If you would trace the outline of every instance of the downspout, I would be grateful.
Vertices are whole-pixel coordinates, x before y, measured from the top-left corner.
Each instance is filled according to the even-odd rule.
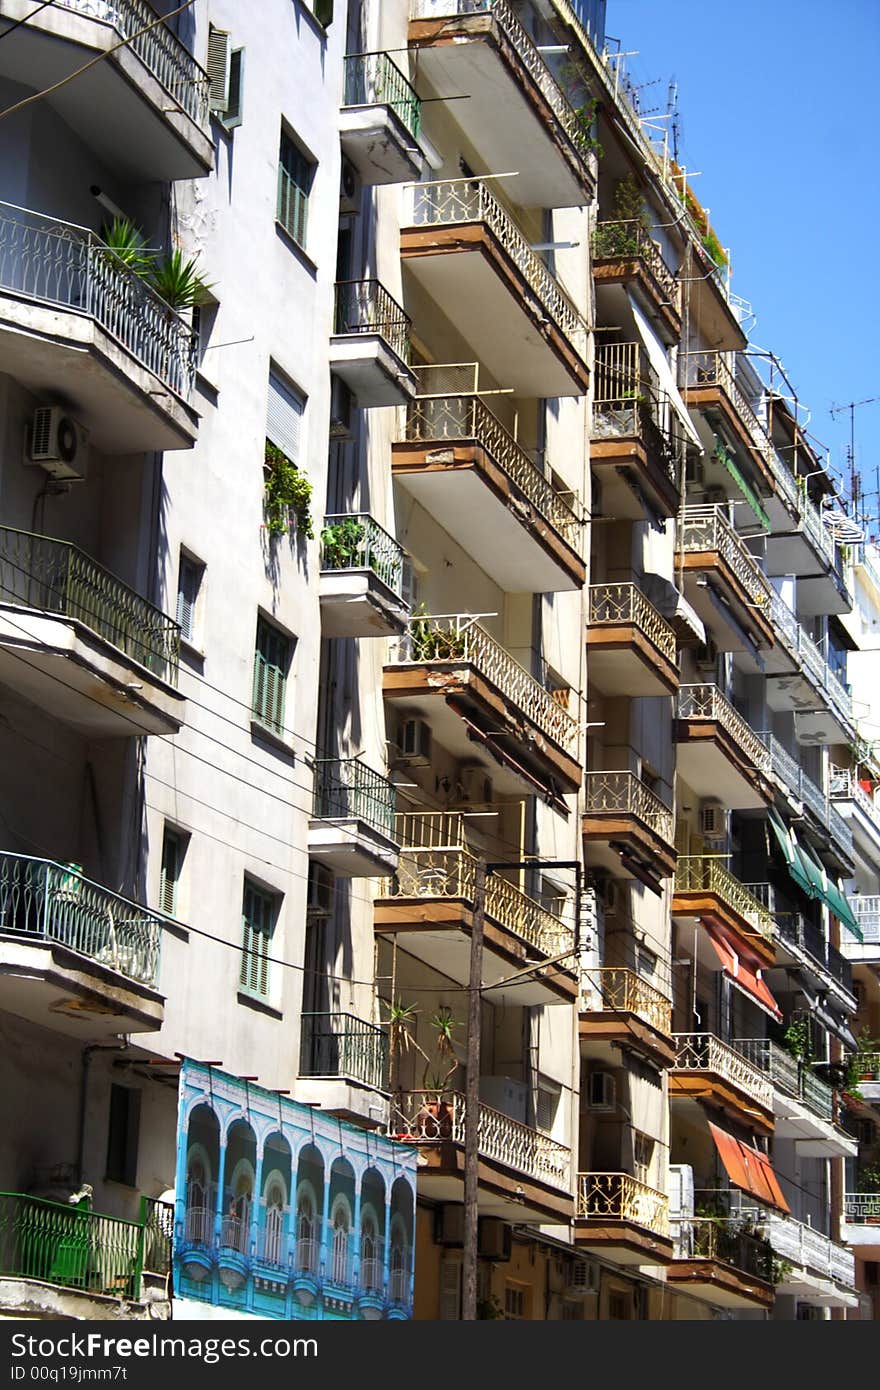
[[[88,1093],[88,1079],[93,1054],[97,1052],[117,1052],[129,1050],[130,1044],[127,1039],[121,1043],[107,1045],[95,1043],[86,1045],[82,1052],[82,1065],[80,1085],[76,1171],[76,1186],[81,1186],[83,1181],[86,1117]]]

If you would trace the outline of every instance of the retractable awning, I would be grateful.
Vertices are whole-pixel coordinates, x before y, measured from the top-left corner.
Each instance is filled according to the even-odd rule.
[[[729,450],[722,440],[716,434],[713,457],[725,467],[763,527],[767,531],[771,531],[771,524],[770,519],[757,494],[742,473]]]
[[[666,355],[666,350],[632,295],[627,292],[637,330],[643,342],[652,366],[659,380],[662,389],[668,396],[673,407],[688,435],[698,448],[701,454],[705,453],[704,447],[690,417],[689,413],[677,385]]]
[[[783,1015],[771,992],[762,977],[761,970],[757,963],[741,956],[731,947],[727,941],[708,924],[704,921],[703,926],[721,963],[724,974],[730,979],[730,983],[777,1022],[782,1022]]]
[[[852,934],[862,941],[862,932],[841,888],[831,879],[825,869],[807,844],[798,842],[798,850],[805,871],[813,886],[813,891],[811,895],[824,902],[830,910]]]
[[[709,1121],[709,1128],[715,1145],[731,1183],[736,1187],[754,1197],[762,1204],[788,1214],[790,1210],[769,1158]]]
[[[769,823],[785,859],[788,870],[795,883],[809,896],[813,897],[813,892],[811,882],[802,863],[793,834],[786,826],[775,809],[771,807],[768,812]]]

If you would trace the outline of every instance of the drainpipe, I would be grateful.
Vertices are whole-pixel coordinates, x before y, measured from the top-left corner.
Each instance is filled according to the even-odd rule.
[[[130,1045],[127,1039],[120,1043],[105,1045],[95,1043],[86,1045],[82,1052],[82,1066],[80,1086],[76,1172],[76,1184],[81,1187],[83,1180],[86,1118],[88,1091],[88,1079],[93,1054],[97,1052],[118,1052],[128,1050]]]

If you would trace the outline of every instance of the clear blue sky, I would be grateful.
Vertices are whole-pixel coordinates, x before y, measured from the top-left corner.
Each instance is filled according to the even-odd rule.
[[[733,263],[732,291],[750,301],[758,318],[750,338],[779,355],[800,397],[813,413],[808,428],[831,449],[832,462],[844,472],[850,413],[831,418],[830,406],[880,396],[880,46],[880,0],[739,0],[736,4],[707,0],[608,0],[606,30],[637,56],[625,59],[631,78],[641,86],[641,109],[666,111],[669,80],[678,82],[679,158],[689,171],[700,171],[692,183]],[[855,410],[856,459],[866,491],[875,491],[880,454],[880,402]],[[867,503],[876,519],[880,501],[875,495]]]

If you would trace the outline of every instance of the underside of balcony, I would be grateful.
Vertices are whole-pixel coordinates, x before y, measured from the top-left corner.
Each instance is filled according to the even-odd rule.
[[[719,1259],[675,1259],[666,1267],[666,1282],[676,1287],[680,1286],[718,1307],[734,1309],[771,1309],[775,1300],[775,1290],[772,1284],[748,1274]]]
[[[685,782],[701,798],[720,799],[727,808],[737,810],[761,810],[773,802],[773,790],[767,776],[750,762],[748,754],[720,723],[712,719],[679,717],[675,725],[675,739],[677,747],[677,770]]]
[[[673,814],[633,774],[594,772],[585,773],[586,800],[582,826],[585,864],[607,868],[613,875],[637,879],[659,896],[663,882],[674,874],[677,857],[673,844]]]
[[[578,1029],[581,1054],[594,1060],[604,1060],[609,1066],[618,1065],[614,1054],[621,1049],[644,1057],[653,1067],[665,1069],[673,1065],[676,1055],[675,1046],[668,1032],[661,1031],[647,1019],[632,1010],[602,1007],[600,1000],[586,1008],[582,1002],[580,1007]]]
[[[669,1100],[672,1107],[694,1105],[708,1112],[711,1119],[722,1113],[731,1121],[761,1135],[773,1135],[775,1123],[771,1100],[766,1104],[756,1099],[751,1090],[720,1070],[700,1067],[676,1066],[669,1073]]]
[[[631,520],[644,520],[646,499],[657,514],[665,518],[675,517],[679,505],[679,492],[666,450],[659,440],[652,440],[639,432],[637,423],[629,433],[598,435],[599,422],[597,417],[590,443],[590,467],[600,486],[602,515]]]
[[[85,1041],[117,1035],[159,1030],[164,1019],[164,999],[154,988],[123,976],[107,963],[91,959],[57,941],[5,934],[0,924],[0,1010],[41,1026]]]

